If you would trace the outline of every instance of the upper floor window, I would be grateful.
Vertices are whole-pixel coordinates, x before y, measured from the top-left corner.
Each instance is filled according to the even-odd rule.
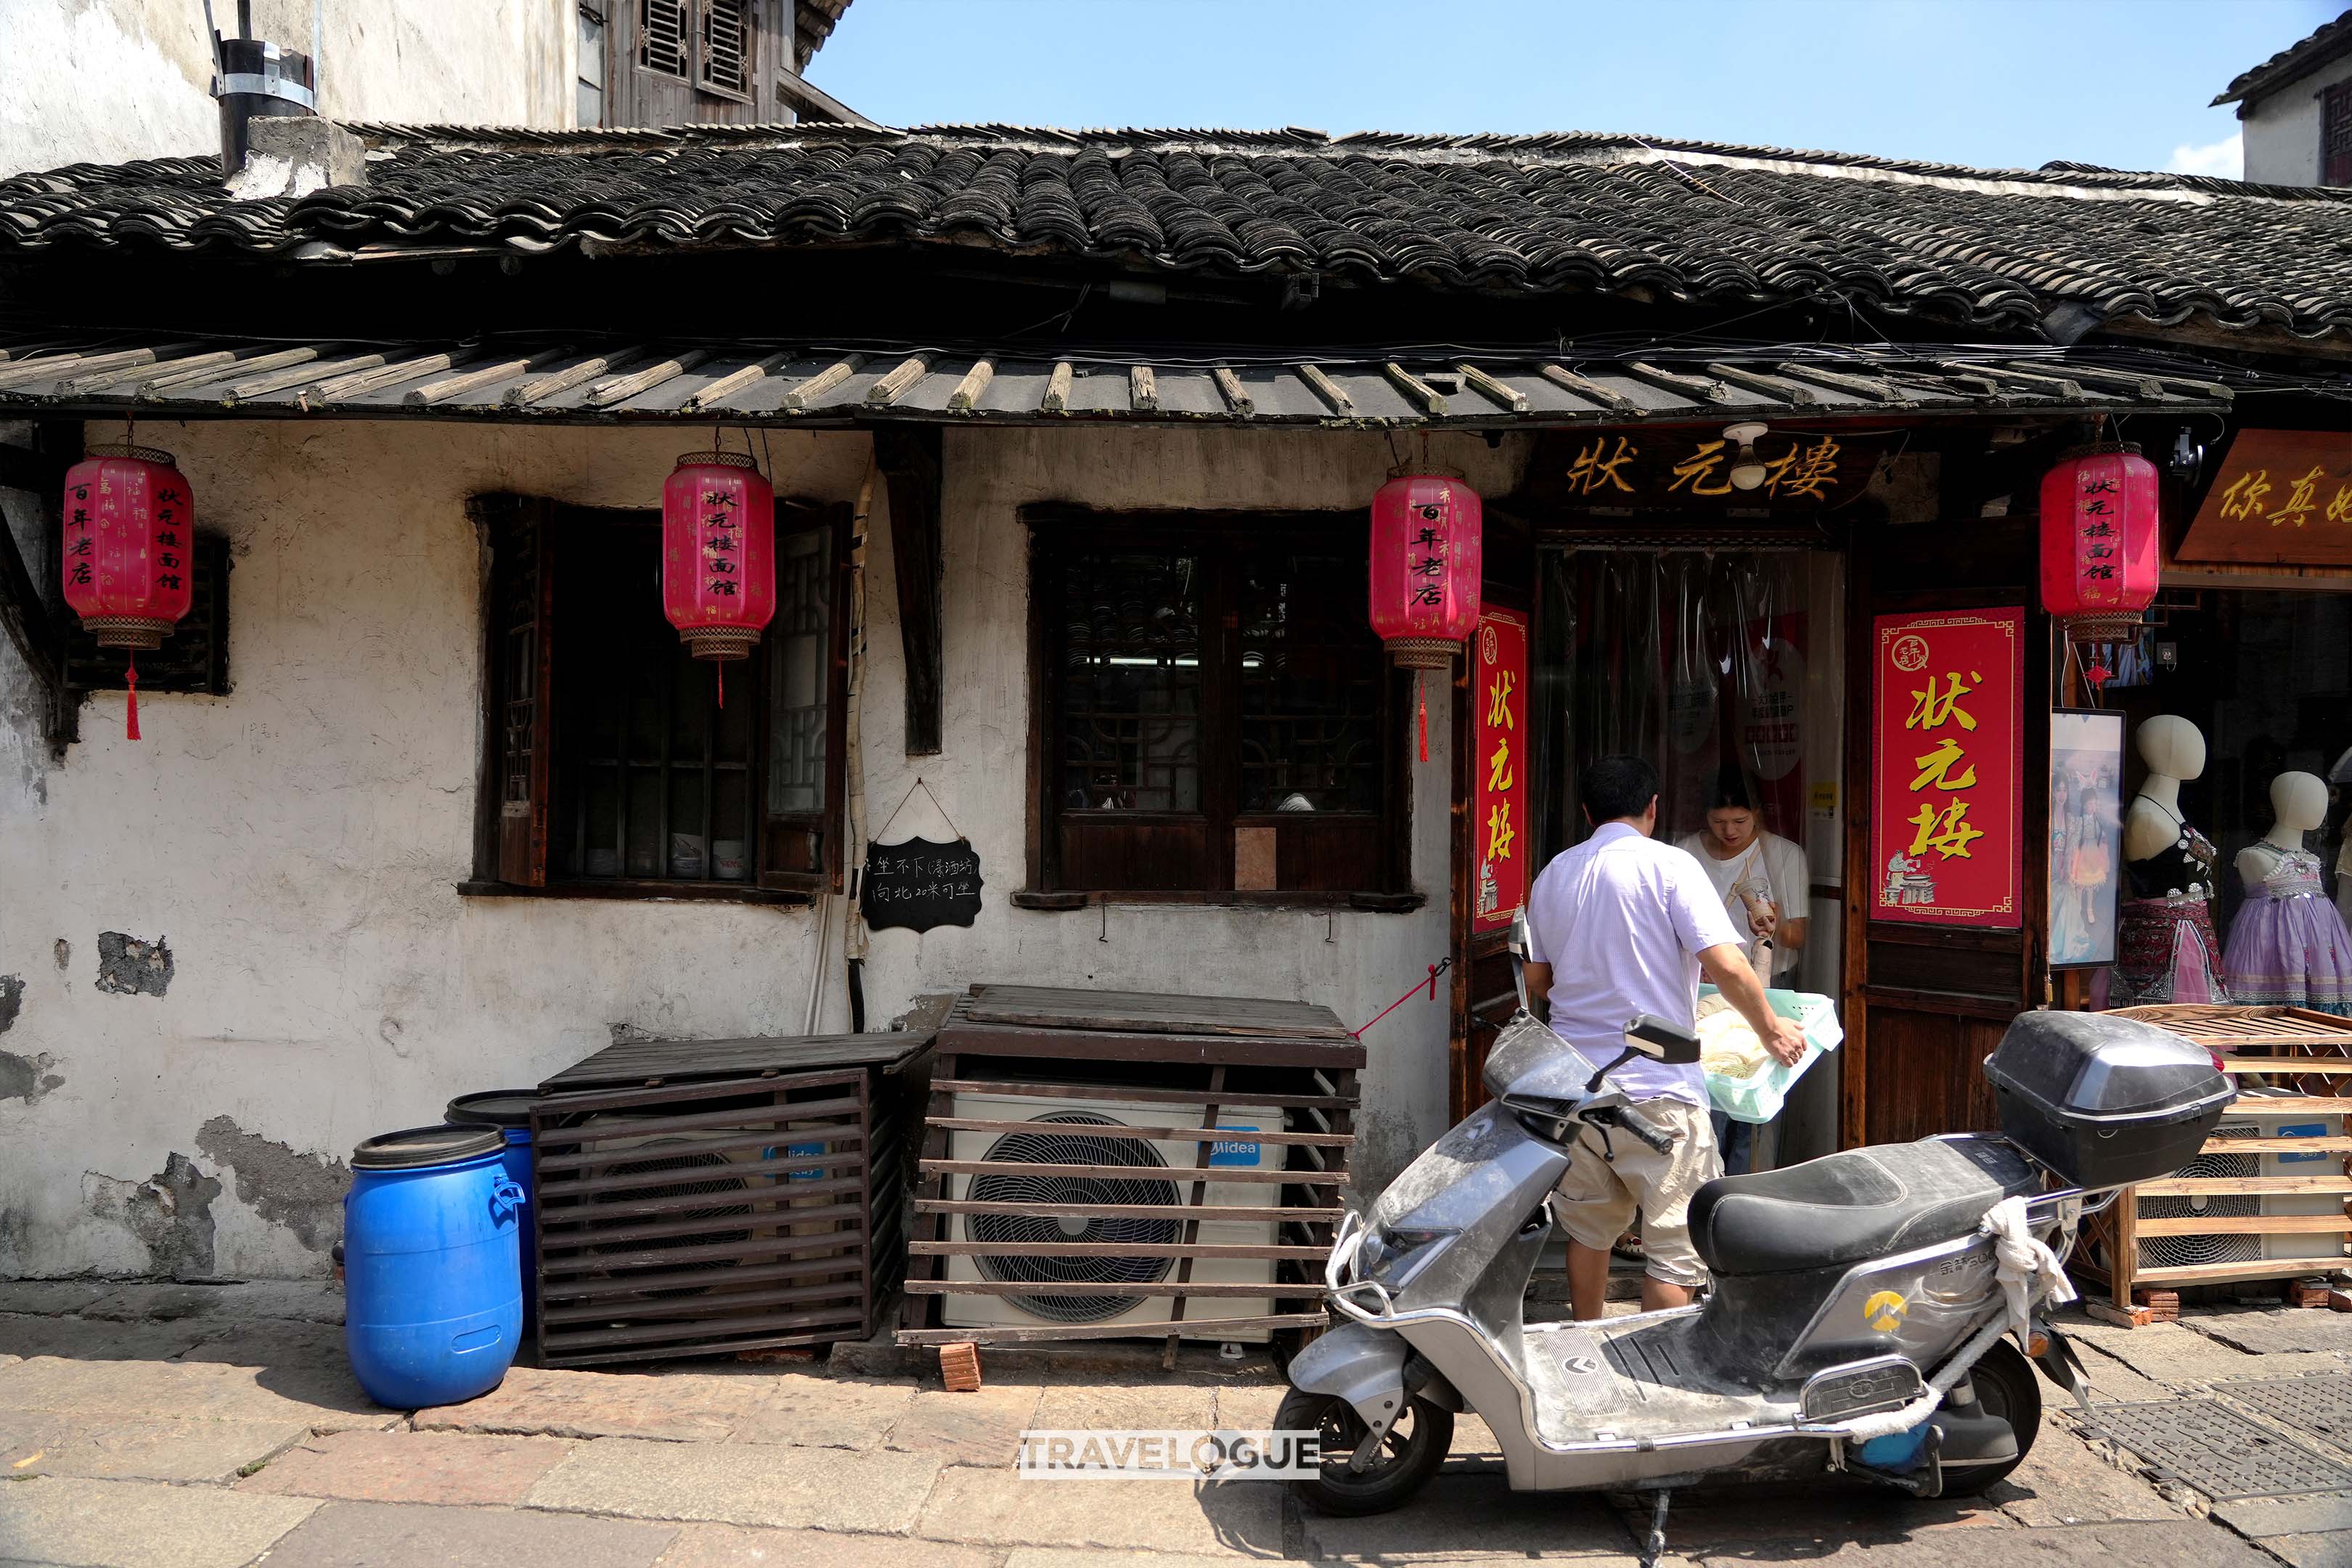
[[[644,69],[691,81],[698,89],[740,100],[753,93],[757,27],[754,12],[757,0],[638,0],[635,63]]]
[[[2352,79],[2326,89],[2322,94],[2321,184],[2331,186],[2352,186]]]

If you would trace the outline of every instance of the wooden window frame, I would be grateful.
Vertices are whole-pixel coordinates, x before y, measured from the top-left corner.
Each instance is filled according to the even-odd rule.
[[[2320,142],[2318,163],[2318,182],[2322,186],[2339,187],[2352,186],[2352,78],[2320,89]]]
[[[850,618],[851,507],[786,497],[777,502],[779,532],[823,530],[830,540],[832,590],[827,641],[825,808],[816,812],[769,814],[765,807],[772,709],[763,671],[747,671],[760,698],[751,736],[750,875],[740,881],[629,878],[551,878],[549,836],[558,791],[562,746],[557,694],[562,670],[556,607],[562,582],[565,521],[658,521],[657,511],[562,506],[546,499],[502,493],[475,497],[467,506],[479,533],[483,643],[482,718],[473,877],[457,889],[471,896],[686,900],[794,904],[843,889],[846,856],[840,815],[845,794]],[[779,868],[775,852],[781,834],[814,834],[806,867]],[[529,733],[530,759],[509,765],[509,718]],[[528,697],[512,698],[517,659],[528,664],[534,689]],[[509,597],[509,572],[536,571],[537,584]],[[527,603],[534,606],[529,629],[511,623],[508,612]],[[507,811],[509,786],[530,807],[527,813]],[[752,662],[770,657],[764,637]]]
[[[1173,902],[1354,908],[1391,913],[1418,909],[1425,900],[1411,883],[1412,781],[1405,744],[1412,701],[1412,677],[1382,662],[1380,725],[1381,807],[1375,813],[1308,815],[1241,810],[1240,642],[1235,570],[1204,584],[1202,609],[1202,653],[1201,812],[1106,814],[1090,819],[1108,828],[1199,825],[1206,838],[1213,886],[1191,888],[1110,888],[1074,885],[1062,869],[1059,771],[1060,565],[1071,554],[1097,549],[1178,550],[1239,539],[1313,542],[1339,534],[1369,544],[1370,514],[1365,510],[1238,510],[1123,512],[1048,502],[1021,509],[1030,533],[1030,716],[1027,886],[1013,897],[1018,908],[1066,910],[1097,902]],[[1265,826],[1283,834],[1310,834],[1320,822],[1360,823],[1370,816],[1380,840],[1371,887],[1234,889],[1234,828]],[[1280,840],[1277,864],[1294,864],[1312,849]]]

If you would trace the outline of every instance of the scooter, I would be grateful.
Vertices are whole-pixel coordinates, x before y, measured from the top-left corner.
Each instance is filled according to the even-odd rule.
[[[2204,1050],[2152,1026],[2104,1015],[2035,1011],[2016,1018],[1985,1067],[1998,1091],[2004,1135],[1958,1134],[1847,1151],[1780,1170],[1709,1182],[1691,1203],[1691,1237],[1714,1281],[1700,1304],[1591,1321],[1526,1321],[1527,1286],[1555,1223],[1553,1190],[1579,1138],[1610,1154],[1620,1138],[1670,1149],[1667,1133],[1609,1083],[1609,1074],[1638,1055],[1677,1064],[1697,1060],[1697,1037],[1654,1016],[1633,1020],[1615,1059],[1598,1066],[1521,1007],[1488,1055],[1483,1079],[1493,1099],[1438,1141],[1385,1189],[1368,1214],[1343,1217],[1326,1266],[1326,1300],[1339,1323],[1297,1354],[1276,1426],[1319,1436],[1319,1470],[1292,1485],[1309,1507],[1337,1515],[1384,1512],[1409,1500],[1446,1457],[1456,1412],[1475,1411],[1495,1433],[1513,1491],[1602,1490],[1654,1493],[1645,1561],[1664,1553],[1666,1510],[1675,1489],[1843,1476],[1927,1498],[1979,1493],[2023,1462],[2040,1427],[2041,1396],[2029,1357],[2088,1408],[2079,1363],[2043,1312],[2070,1291],[2061,1268],[2084,1215],[2105,1206],[2124,1185],[2176,1171],[2201,1147],[2235,1092]]]

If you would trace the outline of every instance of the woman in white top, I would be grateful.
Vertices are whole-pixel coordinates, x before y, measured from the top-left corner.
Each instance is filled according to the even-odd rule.
[[[1697,858],[1738,926],[1752,934],[1748,957],[1769,986],[1791,984],[1806,936],[1809,879],[1804,852],[1799,845],[1763,829],[1744,780],[1737,768],[1726,767],[1710,795],[1706,830],[1679,837],[1676,845]],[[1766,942],[1771,946],[1769,960],[1759,950]]]

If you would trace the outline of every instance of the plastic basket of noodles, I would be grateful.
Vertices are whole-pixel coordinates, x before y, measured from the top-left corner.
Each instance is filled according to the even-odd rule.
[[[1824,1052],[1835,1050],[1844,1038],[1832,1000],[1825,995],[1780,989],[1767,990],[1767,998],[1776,1014],[1797,1022],[1803,1031],[1808,1049],[1794,1065],[1782,1065],[1769,1057],[1752,1027],[1712,986],[1701,986],[1696,1021],[1701,1042],[1701,1058],[1713,1108],[1739,1121],[1763,1124],[1780,1114],[1788,1090]]]

